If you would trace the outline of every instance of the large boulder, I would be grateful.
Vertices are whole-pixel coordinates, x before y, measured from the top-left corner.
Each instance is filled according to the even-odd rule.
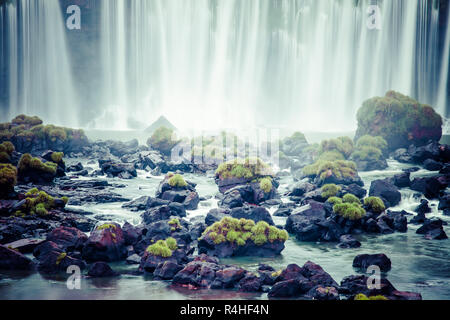
[[[113,223],[108,223],[98,227],[91,233],[82,250],[83,259],[94,262],[99,261],[110,262],[124,260],[127,256],[126,244],[124,235],[120,225]]]
[[[373,266],[378,266],[382,272],[386,272],[390,270],[391,268],[391,260],[384,254],[362,254],[357,256],[356,256],[353,261],[353,267],[358,269],[367,270],[368,267]]]
[[[393,151],[399,148],[407,148],[412,144],[420,146],[426,144],[429,140],[438,141],[442,138],[442,119],[440,115],[436,113],[431,106],[421,104],[413,99],[402,94],[390,90],[384,97],[375,97],[364,102],[362,106],[358,111],[357,116],[358,125],[355,140],[365,135],[378,136],[382,136],[388,143],[389,150]]]
[[[116,177],[124,179],[131,179],[137,177],[137,172],[135,168],[132,164],[118,162],[110,160],[99,160],[99,166],[101,169],[102,173],[108,176],[112,177]]]
[[[421,192],[428,199],[435,199],[439,197],[440,191],[445,190],[448,185],[448,179],[444,176],[436,176],[434,177],[429,177],[415,178],[411,183],[410,188],[415,191]]]
[[[95,262],[95,263],[91,265],[89,269],[88,274],[89,277],[98,278],[111,277],[115,277],[119,275],[119,274],[112,269],[107,263],[103,262]]]
[[[235,208],[231,210],[231,215],[233,218],[240,219],[242,218],[247,219],[253,220],[255,222],[264,221],[268,223],[270,225],[274,225],[274,223],[272,217],[267,209],[263,207],[259,206],[249,205],[251,206],[247,206]]]
[[[28,258],[19,252],[2,245],[0,245],[0,270],[18,270],[16,271],[33,270],[34,266],[33,262]]]
[[[61,226],[51,231],[47,236],[47,241],[51,241],[59,245],[64,250],[72,251],[81,249],[88,238],[85,234],[76,228]]]
[[[387,207],[393,207],[399,204],[401,200],[401,194],[396,186],[391,183],[388,178],[384,180],[376,180],[372,181],[369,192],[369,196],[373,196],[381,198],[386,206]]]

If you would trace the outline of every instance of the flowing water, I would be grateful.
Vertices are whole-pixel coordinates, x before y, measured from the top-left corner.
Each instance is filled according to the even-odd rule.
[[[222,259],[222,263],[235,264],[250,270],[256,270],[259,263],[267,263],[278,269],[284,268],[287,264],[294,263],[301,265],[309,260],[319,264],[339,282],[346,276],[357,273],[352,267],[353,257],[363,253],[385,253],[392,261],[392,270],[386,275],[398,290],[421,292],[424,299],[450,299],[450,240],[430,241],[415,233],[417,226],[408,225],[408,232],[380,236],[374,235],[357,236],[363,245],[359,249],[338,249],[335,244],[325,243],[304,243],[291,238],[286,243],[286,247],[281,256],[273,258],[265,258],[247,257]],[[211,290],[192,291],[171,287],[169,282],[153,281],[151,277],[132,274],[138,266],[129,266],[124,263],[114,263],[112,267],[125,273],[118,279],[82,279],[81,290],[67,290],[65,275],[46,278],[37,273],[23,277],[0,275],[0,299],[6,299],[266,299],[266,294],[246,294],[233,291]],[[140,213],[132,212],[122,208],[122,203],[92,204],[80,208],[92,212],[94,216],[102,221],[115,221],[119,223],[127,221],[133,224],[141,223]],[[155,177],[141,170],[137,179],[126,181],[120,180],[121,184],[125,183],[128,187],[114,190],[126,197],[135,198],[144,195],[153,196],[162,177]],[[188,212],[188,219],[198,215],[205,216],[211,208],[217,207],[217,202],[214,197],[218,191],[212,177],[186,175],[187,179],[197,183],[197,190],[201,197],[208,199],[201,202],[198,210]],[[360,174],[368,189],[372,180],[396,174],[408,166],[389,160],[389,169]],[[420,203],[420,198],[415,197],[413,190],[405,189],[402,192],[402,201],[394,210],[406,210],[410,212]],[[431,201],[432,212],[427,217],[436,216],[450,223],[450,218],[437,211],[437,201]],[[292,181],[292,177],[283,177],[279,191],[284,190]],[[434,173],[423,170],[413,173],[412,177],[426,176]],[[286,218],[274,217],[276,225],[284,225]],[[450,235],[450,227],[445,226],[446,233]],[[107,179],[117,183],[118,179]],[[269,212],[274,213],[274,207]]]
[[[414,96],[422,102],[432,104],[443,116],[448,116],[447,90],[450,32],[442,16],[448,14],[433,0],[354,1],[350,0],[226,0],[100,0],[93,5],[99,7],[98,22],[90,25],[86,20],[79,31],[69,31],[64,27],[65,7],[57,0],[16,0],[2,8],[2,25],[8,36],[2,38],[2,61],[9,65],[8,79],[9,101],[2,116],[6,121],[20,112],[38,114],[51,123],[98,128],[126,129],[130,119],[148,124],[164,113],[179,129],[198,127],[206,129],[266,125],[285,126],[304,130],[355,130],[355,112],[363,101],[392,89]],[[88,55],[81,52],[68,52],[67,39],[70,32],[83,32],[94,28],[98,35],[79,46],[99,48]],[[73,56],[93,67],[99,65],[100,74],[93,74],[90,85],[74,83],[75,69]],[[98,103],[87,102],[85,89],[90,87]],[[77,51],[78,43],[71,43],[72,50]]]

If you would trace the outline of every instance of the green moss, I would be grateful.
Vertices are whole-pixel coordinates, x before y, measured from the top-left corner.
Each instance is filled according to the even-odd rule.
[[[328,198],[336,196],[341,190],[341,187],[338,186],[334,184],[327,184],[323,186],[321,190],[322,190],[321,195],[322,197],[328,199]]]
[[[16,167],[15,167],[10,164],[1,164],[0,162],[0,194],[7,194],[13,191],[15,186],[17,182],[17,171]]]
[[[368,197],[364,199],[364,205],[368,207],[370,211],[372,211],[376,213],[380,213],[384,211],[385,211],[386,208],[384,203],[381,198],[377,197]]]
[[[167,245],[166,241],[162,240],[158,240],[157,242],[147,247],[146,251],[151,254],[155,256],[158,256],[166,258],[171,257],[173,253],[171,249]]]
[[[360,205],[361,205],[361,201],[354,195],[349,193],[347,194],[345,194],[342,199],[344,203],[354,203]]]
[[[332,204],[332,205],[339,204],[343,203],[343,200],[341,198],[333,196],[333,197],[328,198],[327,201],[328,202]]]
[[[363,147],[372,147],[378,149],[383,152],[383,153],[387,151],[388,146],[387,141],[381,136],[377,136],[365,135],[358,139],[356,143],[356,148],[359,149]]]
[[[243,178],[251,180],[260,177],[269,176],[273,175],[271,168],[260,159],[258,158],[246,158],[245,160],[241,159],[237,159],[233,160],[220,164],[216,172],[216,177],[221,179],[236,178]]]
[[[168,182],[171,187],[185,187],[188,185],[186,181],[184,179],[182,175],[178,174],[174,174],[169,178]]]
[[[111,229],[113,230],[117,229],[117,226],[115,224],[106,223],[106,224],[101,225],[96,228],[96,230],[104,230],[109,229],[107,230]]]
[[[0,144],[0,163],[8,163],[10,162],[10,158],[12,154],[15,150],[14,146],[11,142],[7,141],[4,142]]]
[[[424,105],[413,99],[400,93],[393,91],[388,91],[384,97],[375,97],[364,102],[357,114],[358,128],[356,136],[370,135],[375,137],[380,136],[384,138],[387,142],[390,150],[394,150],[401,147],[408,147],[411,143],[420,144],[426,143],[429,140],[440,141],[442,134],[442,117],[438,114],[429,105]]]
[[[365,294],[359,293],[361,294],[357,294],[354,298],[354,300],[359,300],[357,301],[362,300],[369,300],[369,299]]]
[[[228,217],[224,217],[221,221],[214,224],[206,229],[201,238],[208,237],[217,245],[226,241],[242,246],[249,240],[253,241],[257,245],[263,245],[269,241],[272,243],[276,241],[285,241],[288,239],[288,235],[285,230],[281,230],[273,226],[269,226],[266,222],[261,221],[256,224],[253,220],[241,219],[240,220]]]
[[[170,237],[165,240],[165,241],[167,245],[168,248],[173,251],[177,250],[178,248],[176,239],[175,239],[171,237]]]
[[[174,219],[169,220],[168,224],[171,226],[171,231],[175,231],[180,229],[182,228],[180,222],[178,218],[174,218]]]
[[[357,149],[352,153],[351,158],[352,160],[357,161],[377,161],[383,158],[383,154],[381,150],[371,146],[364,146]]]
[[[61,200],[65,203],[66,206],[69,201],[69,198],[67,196],[63,196],[62,198],[61,196]]]
[[[271,192],[273,187],[272,184],[272,179],[270,178],[262,178],[260,182],[260,187],[265,193],[269,193]]]
[[[66,258],[67,254],[68,253],[63,252],[57,257],[56,261],[56,265],[59,265],[62,261],[62,260]]]
[[[53,152],[51,156],[52,161],[55,163],[60,163],[62,160],[64,156],[64,153],[62,152]]]
[[[173,130],[165,127],[161,127],[157,129],[147,141],[147,143],[150,147],[155,149],[166,155],[170,155],[171,149],[181,141],[176,139],[175,135]]]
[[[342,155],[346,158],[350,156],[353,151],[354,145],[353,146],[353,141],[348,137],[339,137],[335,139],[326,140],[322,141],[320,147],[320,153],[330,152],[331,151],[339,153]]]
[[[22,155],[18,165],[19,175],[21,171],[26,171],[30,169],[32,169],[48,173],[55,174],[56,174],[57,168],[57,164],[50,162],[43,163],[39,158],[33,158],[30,154],[26,153],[27,154]]]
[[[314,178],[318,177],[318,182],[322,182],[328,177],[332,175],[339,179],[344,178],[348,178],[357,176],[356,164],[354,162],[345,160],[329,161],[318,160],[314,164],[307,166],[303,168],[303,174]]]
[[[347,219],[352,220],[358,220],[365,216],[366,213],[364,209],[359,204],[355,203],[342,203],[340,204],[338,203],[333,206],[333,211],[337,214]]]
[[[321,153],[318,159],[318,160],[327,161],[345,160],[345,158],[343,154],[339,152],[334,150],[335,151],[328,151]]]
[[[19,125],[34,126],[42,124],[43,122],[41,119],[36,116],[27,116],[23,114],[22,114],[20,115],[19,115],[12,120],[11,123],[15,125]]]
[[[375,301],[380,300],[385,301],[390,300],[385,297],[386,296],[379,295],[367,297],[365,294],[360,293],[355,296],[354,300],[363,301],[368,301],[370,300]]]
[[[48,212],[46,208],[45,209],[45,205],[44,203],[41,203],[37,204],[35,208],[35,212],[37,215],[44,216],[48,214]]]
[[[44,216],[48,215],[50,210],[57,209],[60,204],[55,203],[55,198],[49,195],[45,191],[40,191],[36,188],[32,188],[25,194],[26,198],[25,204],[22,205],[19,211],[14,214],[18,214],[29,215],[35,215]],[[62,198],[61,199],[62,201],[66,204]]]

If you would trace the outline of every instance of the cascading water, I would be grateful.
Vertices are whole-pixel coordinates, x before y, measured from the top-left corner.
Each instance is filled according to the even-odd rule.
[[[9,106],[7,114],[9,120],[20,113],[32,114],[42,116],[47,122],[77,126],[77,103],[72,78],[72,73],[67,49],[65,44],[64,21],[62,17],[58,0],[22,0],[6,5],[5,10],[7,18],[7,26],[9,41],[8,45],[9,51]]]
[[[89,63],[101,66],[101,73],[92,75],[92,93],[98,98],[95,103],[83,99],[85,89],[72,82],[71,56],[83,53],[67,52],[65,35],[69,32],[64,27],[58,0],[19,0],[16,5],[4,6],[3,23],[9,31],[5,48],[9,48],[9,118],[20,112],[42,115],[48,122],[67,123],[75,121],[97,128],[123,129],[129,127],[129,119],[147,125],[163,114],[179,128],[247,128],[254,125],[281,126],[308,131],[348,131],[356,128],[355,113],[363,101],[392,89],[411,95],[423,102],[431,104],[444,116],[448,116],[448,70],[450,31],[443,32],[441,15],[446,14],[434,0],[353,1],[309,0],[225,0],[99,0],[99,22],[94,27],[98,29],[98,51]],[[373,4],[378,5],[379,15],[371,9]]]

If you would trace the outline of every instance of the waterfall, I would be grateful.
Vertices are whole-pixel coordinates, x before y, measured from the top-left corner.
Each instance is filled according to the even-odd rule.
[[[65,42],[64,22],[58,0],[20,0],[6,5],[7,22],[9,43],[9,107],[7,111],[8,120],[21,113],[40,116],[49,122],[74,126],[78,126],[77,118],[77,97],[71,77],[72,73],[70,65],[69,55]]]
[[[72,56],[84,53],[67,52],[66,41],[67,31],[63,24],[62,9],[57,0],[17,0],[17,5],[4,5],[3,23],[8,29],[7,48],[9,52],[9,116],[24,112],[43,116],[46,120],[60,123],[77,122],[96,128],[125,129],[137,121],[146,126],[164,114],[177,128],[246,128],[254,126],[269,126],[286,127],[304,131],[350,131],[356,128],[355,114],[364,100],[393,89],[412,96],[435,107],[444,116],[449,117],[447,85],[448,80],[450,29],[445,33],[439,25],[443,12],[434,0],[248,0],[99,0],[99,23],[89,27],[98,29],[98,51],[90,63],[101,66],[99,74],[93,75],[91,94],[97,97],[95,106],[88,104],[71,76],[78,71],[71,67]]]

